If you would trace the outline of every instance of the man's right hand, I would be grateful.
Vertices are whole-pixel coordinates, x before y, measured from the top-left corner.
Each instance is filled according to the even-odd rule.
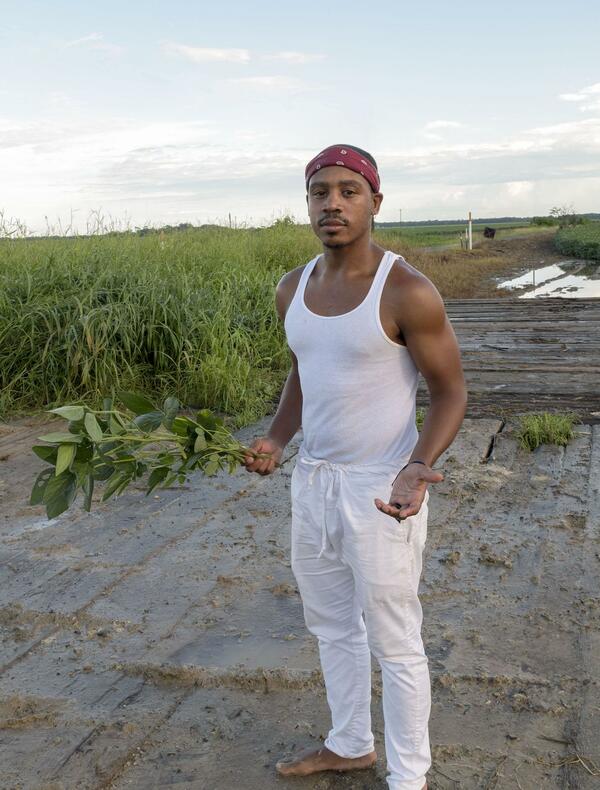
[[[266,475],[271,474],[279,463],[283,454],[284,448],[279,445],[271,439],[267,437],[261,437],[254,440],[249,449],[257,453],[264,454],[268,454],[269,457],[261,458],[257,458],[252,455],[246,455],[244,462],[248,472],[256,472],[262,475]]]

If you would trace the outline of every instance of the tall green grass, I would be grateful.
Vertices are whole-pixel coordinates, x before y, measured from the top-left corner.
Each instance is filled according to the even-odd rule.
[[[96,403],[114,388],[139,389],[159,397],[172,392],[185,404],[206,406],[232,416],[235,427],[261,417],[276,397],[289,367],[289,355],[274,307],[274,287],[283,273],[313,257],[320,245],[309,229],[281,225],[261,230],[197,229],[179,233],[1,241],[0,246],[0,414],[28,411],[82,399]]]

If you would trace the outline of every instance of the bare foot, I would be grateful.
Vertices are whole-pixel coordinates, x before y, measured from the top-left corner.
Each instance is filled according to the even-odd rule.
[[[377,756],[375,750],[359,758],[347,758],[337,755],[326,747],[316,750],[308,749],[289,759],[279,761],[276,765],[276,770],[283,776],[305,776],[316,772],[329,770],[346,771],[369,768],[376,762]]]

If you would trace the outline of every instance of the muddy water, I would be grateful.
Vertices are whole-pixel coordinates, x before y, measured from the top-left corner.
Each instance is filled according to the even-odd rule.
[[[25,529],[43,517],[40,509],[24,506],[37,462],[26,449],[39,430],[16,431],[5,447],[0,474],[9,493],[0,521],[0,753],[1,790],[123,790],[127,788],[201,790],[386,790],[380,670],[373,660],[373,727],[379,759],[375,768],[350,774],[322,774],[288,781],[275,775],[275,761],[301,748],[320,745],[330,725],[316,642],[305,629],[301,602],[290,567],[290,476],[299,437],[291,444],[281,469],[274,476],[222,475],[145,499],[141,491],[96,507],[90,515],[76,510],[40,529]],[[444,482],[432,487],[420,593],[424,613],[423,634],[432,680],[431,738],[433,762],[428,778],[428,790],[597,789],[593,765],[600,766],[600,593],[600,426],[580,426],[568,447],[542,446],[532,454],[519,448],[512,425],[494,419],[466,420],[455,441],[435,465],[445,473]],[[244,442],[265,431],[269,418],[240,436]]]
[[[498,288],[521,291],[519,298],[554,297],[583,298],[600,297],[600,262],[589,262],[573,260],[568,260],[560,263],[534,269],[507,281],[499,282]]]

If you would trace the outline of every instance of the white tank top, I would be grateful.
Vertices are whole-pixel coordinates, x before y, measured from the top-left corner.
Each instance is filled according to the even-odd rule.
[[[303,399],[302,414],[303,441],[301,449],[314,458],[340,463],[355,464],[406,464],[418,439],[416,424],[416,395],[419,371],[406,347],[391,340],[384,331],[380,317],[380,299],[389,272],[398,254],[387,250],[380,262],[367,296],[356,308],[344,314],[333,316],[320,316],[309,310],[304,299],[306,284],[320,256],[315,257],[305,267],[284,321],[288,344],[297,358]]]

